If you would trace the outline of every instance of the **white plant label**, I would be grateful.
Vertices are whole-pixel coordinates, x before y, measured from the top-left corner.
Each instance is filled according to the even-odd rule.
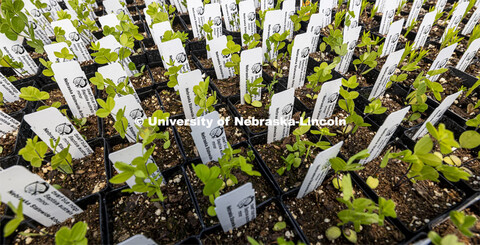
[[[2,137],[5,135],[18,129],[20,125],[20,122],[19,122],[15,119],[2,111],[0,111],[0,137]]]
[[[55,43],[43,46],[49,60],[54,63],[58,63],[62,62],[71,61],[71,60],[62,59],[58,58],[55,54],[55,52],[61,52],[62,49],[65,48],[69,51],[70,54],[74,54],[65,42],[57,42],[59,43]],[[77,60],[75,56],[72,60]]]
[[[432,11],[432,12],[427,13],[424,17],[420,26],[418,29],[413,45],[413,49],[417,49],[424,46],[434,23],[435,17],[437,12],[436,11]]]
[[[405,24],[405,28],[408,28],[411,24],[412,22],[416,21],[422,7],[424,1],[422,0],[414,0],[410,13]]]
[[[32,129],[39,137],[45,143],[53,150],[49,143],[51,138],[55,143],[58,138],[61,138],[57,147],[57,151],[60,151],[66,148],[70,144],[69,152],[72,156],[73,159],[80,159],[93,153],[92,148],[87,143],[82,136],[67,118],[57,109],[52,107],[46,109],[28,114],[24,116],[24,120],[30,125]]]
[[[393,52],[395,51],[398,42],[401,34],[402,28],[405,19],[401,19],[397,21],[393,23],[392,23],[388,31],[388,34],[385,40],[383,48],[381,57],[388,55]]]
[[[252,186],[251,182],[249,182],[239,187],[234,190],[220,196],[215,199],[215,210],[220,222],[224,232],[237,228],[247,223],[256,218],[256,208],[255,191]]]
[[[264,0],[262,1],[260,0],[260,6],[262,11],[263,11],[274,8],[274,0]]]
[[[111,49],[114,53],[115,52],[120,55],[120,51],[122,47],[120,43],[117,41],[113,35],[109,35],[107,36],[102,38],[98,40],[100,47],[105,48]],[[129,70],[128,65],[131,61],[132,63],[131,58],[127,57],[121,60],[119,58],[118,60],[113,62],[119,62],[125,69],[129,77],[134,76],[137,72],[138,74],[138,70]]]
[[[169,61],[174,61],[175,66],[183,65],[180,71],[181,73],[190,71],[191,69],[189,65],[188,58],[184,47],[183,46],[182,41],[178,38],[164,42],[159,45],[159,51],[162,57],[162,59],[165,69],[170,68],[170,65],[166,64],[171,62]]]
[[[312,165],[310,166],[298,193],[296,197],[298,199],[302,198],[306,195],[318,188],[322,183],[327,174],[331,167],[329,160],[337,156],[344,142],[342,141],[327,149],[321,152],[316,156],[314,161]]]
[[[194,90],[193,92],[193,87],[199,84],[199,82],[203,81],[202,74],[200,70],[197,69],[192,71],[184,73],[178,74],[177,81],[178,79],[178,88],[180,95],[185,116],[188,119],[192,119],[196,118],[196,113],[201,107],[194,103],[195,95]]]
[[[106,79],[109,79],[117,85],[124,82],[127,79],[129,79],[127,73],[119,63],[111,63],[113,64],[106,65],[98,68],[98,72]],[[139,97],[131,83],[130,84],[130,80],[127,85],[129,87],[134,91],[133,95],[137,101],[138,103],[142,103]],[[114,97],[122,97],[125,95],[118,94]]]
[[[133,21],[132,17],[128,9],[120,4],[120,1],[116,0],[105,0],[101,3],[103,3],[105,10],[107,13],[108,14],[113,13],[117,15],[123,12],[126,15]]]
[[[55,79],[73,114],[77,118],[84,118],[95,114],[97,109],[97,104],[88,80],[85,74],[77,61],[68,61],[70,62],[57,63],[53,63],[51,67],[55,75],[54,74]]]
[[[186,0],[187,4],[192,31],[195,38],[200,38],[204,36],[203,32],[201,28],[203,26],[204,22],[204,17],[205,9],[202,1],[200,0]]]
[[[62,20],[52,22],[52,26],[55,27],[53,28],[58,27],[62,28],[65,32],[65,38],[71,42],[70,48],[73,52],[77,58],[79,62],[82,62],[92,60],[92,59],[87,49],[85,44],[81,38],[81,36],[73,25],[70,19],[64,19]]]
[[[182,0],[172,0],[171,2],[176,8],[178,12],[179,10],[179,13],[188,13],[188,9],[187,7],[183,5]]]
[[[338,98],[342,80],[341,78],[335,80],[323,83],[323,84],[317,98],[312,116],[312,119],[318,119],[318,120],[330,117],[332,114],[337,103]]]
[[[163,37],[166,31],[172,31],[173,33],[173,30],[171,26],[169,21],[164,21],[164,22],[153,24],[151,30],[154,42],[158,47],[162,42]]]
[[[255,9],[256,11],[255,5],[253,0],[240,1],[239,6],[240,28],[240,30],[242,38],[242,43],[244,42],[243,35],[246,34],[250,36],[253,36],[256,32],[256,14]]]
[[[289,34],[288,39],[292,39],[293,38],[294,30],[294,24],[290,17],[295,14],[296,7],[295,4],[295,0],[286,0],[283,2],[282,11],[283,11],[285,16],[284,19],[284,25],[285,30],[289,30],[290,31]]]
[[[350,25],[345,27],[344,32],[348,31],[349,30],[357,28],[359,25],[359,15],[361,8],[361,4],[362,0],[350,0],[349,9],[349,13],[348,11],[345,15],[345,18],[349,20],[350,21]],[[353,16],[350,12],[350,11],[353,12]]]
[[[23,44],[24,38],[19,36],[17,40],[13,41],[9,39],[2,33],[0,33],[0,46],[2,51],[4,55],[8,55],[13,61],[18,62],[23,64],[23,68],[14,69],[17,75],[21,76],[30,75],[34,75],[38,72],[38,67],[33,60],[22,44]]]
[[[223,55],[222,52],[223,49],[227,48],[227,38],[224,34],[221,37],[213,39],[209,41],[210,52],[210,56],[212,57],[213,64],[217,78],[220,80],[229,78],[234,76],[234,71],[233,67],[227,67],[226,64],[227,62],[231,62],[231,55]]]
[[[268,125],[267,143],[271,143],[282,139],[288,136],[290,131],[290,127],[287,122],[292,118],[293,111],[294,105],[294,95],[295,89],[292,88],[281,92],[274,94],[271,100],[271,105],[269,109],[269,118],[272,122],[276,121],[281,123],[270,125]]]
[[[223,16],[225,21],[225,25],[227,30],[232,32],[236,32],[239,31],[239,24],[240,24],[238,8],[235,0],[220,0],[220,3]]]
[[[137,143],[135,144],[120,150],[113,152],[109,154],[109,158],[111,162],[113,167],[115,168],[118,173],[121,171],[115,167],[115,162],[121,162],[126,163],[131,165],[134,159],[138,157],[143,157],[144,153],[144,149],[141,143]],[[157,180],[162,177],[161,172],[158,168],[157,164],[157,170],[150,175],[152,178]],[[126,181],[127,185],[131,188],[135,185],[135,176],[133,176]],[[154,162],[153,156],[150,156],[146,163],[147,164],[152,163],[156,165],[155,160]],[[159,176],[156,178],[154,177]]]
[[[314,53],[316,51],[320,37],[321,30],[323,27],[323,21],[322,19],[323,17],[321,13],[316,13],[318,14],[313,14],[310,19],[310,21],[307,28],[307,33],[310,33],[311,38],[310,49],[310,53]]]
[[[272,35],[276,33],[282,34],[284,31],[284,25],[283,27],[284,22],[283,20],[284,16],[283,12],[280,10],[271,10],[266,13],[265,17],[263,33],[262,38],[262,49],[264,54],[268,54],[268,55],[271,61],[272,60],[276,58],[278,52],[274,52],[273,47],[272,47],[270,51],[268,50],[267,43],[266,43],[268,38]],[[264,58],[264,63],[265,61],[265,56]]]
[[[455,50],[456,47],[458,43],[456,43],[442,49],[438,54],[436,58],[432,64],[428,72],[441,69],[446,67],[450,58]],[[426,76],[430,81],[434,82],[439,78],[441,74],[433,76],[432,77],[427,74]]]
[[[247,92],[247,79],[251,84],[258,78],[262,77],[263,66],[262,65],[262,49],[259,47],[251,49],[241,52],[240,71],[240,94],[241,104],[245,104],[244,96]],[[258,94],[256,95],[251,94],[252,101],[257,101],[261,100],[261,88],[257,89]]]
[[[151,239],[146,237],[143,235],[139,234],[131,237],[122,242],[118,243],[118,245],[140,245],[138,244],[145,245],[157,245],[157,243]]]
[[[9,103],[14,102],[20,99],[19,97],[20,93],[20,92],[4,75],[0,73],[0,91],[3,95],[3,98],[5,102]]]
[[[37,175],[32,173],[23,166],[16,165],[4,170],[0,172],[0,193],[2,202],[6,203],[10,202],[17,206],[21,199],[23,199],[23,214],[33,219],[44,226],[48,227],[61,223],[75,215],[84,212],[81,208],[55,188]]]
[[[130,143],[136,143],[136,138],[138,131],[136,126],[138,122],[143,121],[148,118],[147,117],[140,103],[137,102],[135,96],[131,95],[127,95],[122,97],[117,97],[113,100],[115,100],[115,106],[112,112],[116,115],[120,109],[124,109],[124,117],[128,120],[128,124],[125,129],[126,137]],[[116,120],[115,116],[113,120]]]
[[[467,23],[464,27],[461,33],[463,35],[470,35],[474,28],[477,24],[480,19],[480,8],[477,7],[476,11],[474,12],[470,18]]]
[[[435,11],[438,12],[443,12],[444,9],[447,3],[447,0],[437,0],[437,2],[435,6]]]
[[[373,160],[379,156],[403,120],[411,107],[407,107],[392,113],[388,116],[382,125],[378,130],[374,137],[367,148],[370,155],[367,158],[360,160],[359,164],[365,164]]]
[[[368,100],[371,100],[372,98],[376,98],[383,94],[386,88],[387,84],[390,80],[390,77],[394,74],[402,56],[405,50],[406,49],[402,49],[390,54],[382,67],[382,68],[377,78],[373,88],[369,96]]]
[[[465,71],[467,67],[471,64],[472,61],[475,57],[480,47],[480,39],[475,39],[470,45],[464,53],[462,57],[460,59],[456,67],[458,70]]]
[[[24,1],[24,9],[32,16],[34,21],[38,26],[42,27],[47,36],[54,36],[54,32],[53,28],[50,23],[44,15],[42,10],[37,9],[33,3],[29,1]],[[31,21],[28,22],[31,24]]]
[[[322,17],[316,22],[318,25],[319,23],[322,28],[328,26],[332,21],[332,9],[335,7],[334,2],[333,0],[322,0],[321,4],[318,6],[319,10],[319,12],[318,14]],[[311,18],[313,18],[314,15],[318,15],[317,14],[313,14]]]
[[[288,82],[287,88],[298,88],[303,86],[304,84],[306,74],[310,51],[310,47],[312,39],[310,33],[303,33],[305,34],[300,34],[295,37],[294,42],[291,53],[292,53],[290,63]]]
[[[218,161],[219,158],[221,158],[225,149],[228,148],[228,144],[225,132],[223,125],[219,123],[220,117],[219,113],[215,111],[198,118],[200,120],[204,120],[209,121],[213,124],[206,125],[200,125],[190,126],[192,131],[191,134],[199,153],[203,163],[205,164],[212,161]]]
[[[450,20],[440,40],[440,42],[442,42],[446,36],[448,32],[448,30],[456,30],[463,17],[464,13],[465,13],[467,8],[469,4],[469,2],[463,2],[458,4],[450,19]]]
[[[377,12],[379,13],[383,13],[383,11],[385,3],[386,0],[376,0],[375,3],[374,7],[377,7]]]
[[[445,98],[442,102],[432,113],[417,131],[412,138],[413,140],[417,140],[419,138],[424,136],[428,131],[426,127],[426,126],[429,121],[432,125],[436,125],[446,111],[457,98],[461,93],[463,91],[459,91],[459,92],[450,95],[446,97]]]
[[[347,50],[348,50],[347,54],[341,57],[341,61],[340,62],[335,68],[336,71],[342,74],[345,74],[348,70],[351,61],[353,56],[354,50],[357,44],[357,41],[359,37],[362,27],[358,27],[353,29],[344,30],[344,41],[347,45]]]
[[[212,21],[213,25],[211,26],[212,30],[212,35],[214,39],[223,35],[222,22],[222,17],[220,5],[219,3],[211,3],[205,5],[205,15],[204,13],[205,19],[205,23],[209,22],[207,21]]]
[[[117,19],[117,15],[112,13],[111,14],[103,15],[105,16],[100,16],[98,19],[102,28],[106,26],[108,26],[112,28],[116,28],[117,25],[120,25],[120,21]],[[149,16],[148,13],[147,16]]]
[[[388,32],[391,27],[391,23],[393,22],[397,6],[392,4],[386,4],[384,10],[382,17],[381,22],[379,29],[379,33],[383,35],[387,35]],[[403,22],[402,21],[402,25],[401,28],[403,26]]]

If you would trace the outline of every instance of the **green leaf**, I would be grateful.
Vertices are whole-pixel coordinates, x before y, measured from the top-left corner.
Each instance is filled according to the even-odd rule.
[[[286,228],[286,222],[282,222],[284,221],[275,223],[274,227],[273,228],[274,231],[280,231]]]
[[[478,147],[480,144],[480,135],[478,132],[471,130],[470,130],[463,132],[460,136],[459,141],[460,145],[464,148],[471,149]]]

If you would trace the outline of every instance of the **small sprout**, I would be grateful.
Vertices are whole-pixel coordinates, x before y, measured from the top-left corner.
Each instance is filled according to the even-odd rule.
[[[71,229],[67,227],[62,227],[56,232],[55,237],[55,243],[59,245],[86,245],[88,244],[88,240],[86,237],[88,226],[85,222],[77,222]]]
[[[197,111],[196,116],[199,117],[205,114],[215,111],[214,105],[218,102],[216,97],[216,93],[214,90],[213,95],[209,96],[208,97],[209,91],[209,85],[210,77],[208,77],[203,81],[199,82],[199,84],[194,86],[193,90],[196,96],[195,97],[194,101],[196,105],[200,106],[200,109]]]
[[[328,240],[332,241],[338,238],[342,235],[342,232],[340,228],[336,226],[331,226],[326,230],[325,234]]]
[[[280,231],[286,228],[286,222],[283,221],[275,223],[274,227],[273,228],[274,231]]]
[[[355,232],[355,231],[348,228],[346,228],[343,230],[343,234],[345,238],[352,243],[356,244],[357,242],[357,232]]]

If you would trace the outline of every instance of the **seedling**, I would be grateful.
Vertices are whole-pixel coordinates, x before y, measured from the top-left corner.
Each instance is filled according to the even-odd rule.
[[[271,83],[267,85],[268,95],[268,102],[269,103],[265,104],[265,109],[267,109],[267,111],[270,107],[272,102],[272,98],[275,92],[274,91],[274,87],[277,82],[278,84],[278,79],[277,81],[276,76],[275,74],[274,78]]]
[[[224,65],[227,67],[233,67],[234,69],[235,74],[238,75],[240,74],[240,57],[239,53],[241,50],[241,46],[237,44],[233,41],[231,36],[229,36],[228,39],[227,46],[226,48],[222,50],[222,55],[226,56],[231,55],[231,61],[228,62]]]
[[[265,87],[265,85],[263,83],[262,85],[263,79],[264,78],[260,77],[253,82],[249,82],[251,81],[247,80],[247,92],[244,96],[245,103],[249,104],[255,107],[261,107],[262,105],[261,101],[255,100],[257,101],[252,101],[253,94],[254,95],[259,95],[259,92],[261,88]]]
[[[252,49],[258,46],[262,38],[259,34],[256,33],[251,36],[246,33],[243,36],[243,42],[246,47],[247,45],[247,49]]]
[[[446,47],[452,45],[456,43],[459,43],[462,39],[463,41],[463,37],[459,37],[458,35],[460,30],[458,29],[454,30],[456,29],[450,28],[452,29],[448,29],[447,33],[444,38],[441,42],[441,45],[439,50],[441,50]]]
[[[467,126],[475,128],[474,130],[468,130],[464,132],[460,135],[459,142],[462,147],[462,148],[473,149],[479,146],[480,144],[480,135],[477,131],[480,126],[480,115],[477,115],[476,117],[467,121],[466,124]]]
[[[427,88],[426,84],[424,81],[425,77],[423,75],[423,70],[417,77],[414,82],[414,86],[415,90],[412,91],[406,98],[408,102],[409,105],[411,105],[412,114],[408,117],[407,121],[414,121],[420,118],[422,114],[420,113],[422,113],[428,109],[428,105],[426,104],[427,98],[426,94]]]
[[[175,12],[176,8],[172,5],[163,5],[159,4],[156,2],[152,2],[148,7],[146,11],[146,13],[150,16],[152,21],[150,27],[151,29],[154,24],[159,23],[166,21],[170,21],[170,24],[172,27],[174,19],[169,20],[169,16],[173,14]],[[167,8],[166,6],[168,6],[168,10]]]
[[[411,42],[407,42],[406,44],[404,53],[402,55],[401,61],[404,61],[402,67],[400,68],[401,72],[399,75],[395,74],[390,77],[391,82],[397,82],[399,83],[404,81],[408,78],[408,74],[413,71],[420,69],[419,62],[427,55],[429,51],[427,50],[423,50],[423,48],[419,50],[414,50],[413,47],[413,43]],[[390,81],[387,85],[387,87],[391,87]]]
[[[365,107],[364,111],[364,115],[367,116],[371,114],[372,114],[376,115],[385,113],[387,109],[386,107],[383,107],[380,99],[375,99],[368,105]]]
[[[50,145],[52,148],[55,155],[54,155],[49,162],[45,157],[48,150],[47,144],[42,141],[38,141],[38,136],[36,136],[32,139],[28,139],[24,148],[20,149],[18,154],[23,157],[24,160],[30,163],[32,167],[36,167],[37,168],[41,167],[42,163],[50,163],[53,170],[58,169],[66,174],[73,174],[72,156],[69,152],[70,145],[69,145],[61,151],[57,151],[57,148],[60,141],[60,137],[54,143],[53,139],[50,139]]]
[[[447,130],[443,124],[440,124],[437,130],[431,123],[427,123],[427,128],[430,135],[427,135],[421,138],[416,144],[413,151],[407,150],[397,153],[393,153],[387,152],[382,160],[382,164],[386,164],[390,158],[397,159],[410,164],[406,172],[399,181],[396,182],[393,188],[397,191],[404,182],[410,180],[413,182],[427,180],[438,182],[439,172],[443,174],[449,181],[456,182],[462,179],[467,181],[470,175],[459,167],[443,163],[443,156],[452,153],[452,147],[459,148],[460,145],[454,138],[453,132]],[[436,145],[440,148],[440,152],[433,152],[434,146]]]
[[[300,30],[301,26],[300,22],[302,21],[306,22],[310,20],[311,15],[317,12],[318,10],[318,1],[313,4],[306,5],[302,6],[298,11],[297,9],[297,14],[290,16],[291,21],[294,23],[294,30],[296,31]]]
[[[165,32],[162,38],[162,43],[165,42],[179,38],[182,42],[183,46],[185,46],[185,43],[188,39],[188,33],[178,31],[174,32],[170,30],[169,30]]]
[[[363,116],[358,115],[355,111],[355,105],[354,101],[360,94],[356,91],[349,91],[355,89],[358,85],[356,74],[347,80],[342,78],[342,86],[340,89],[340,96],[343,98],[338,101],[339,107],[347,112],[349,115],[346,119],[347,126],[343,130],[341,133],[345,134],[354,133],[358,130],[359,127],[368,127],[372,125],[364,122]]]
[[[416,21],[412,21],[409,26],[408,26],[404,35],[406,38],[408,35],[419,22],[417,19]]]
[[[62,227],[56,232],[55,237],[55,243],[58,245],[84,245],[88,244],[88,240],[86,237],[86,235],[88,227],[87,223],[80,221],[75,224],[71,229],[67,227]]]
[[[27,15],[23,12],[24,6],[23,0],[3,0],[0,9],[2,14],[0,16],[0,24],[2,27],[0,31],[2,33],[9,39],[13,41],[17,40],[19,36],[24,37],[28,45],[35,49],[35,52],[40,53],[40,54],[44,52],[44,45],[42,41],[36,38],[34,30],[33,25],[29,23]]]
[[[54,54],[57,58],[62,59],[63,59],[63,62],[67,61],[72,60],[75,58],[75,55],[70,53],[69,49],[65,47],[63,48],[62,48],[60,52],[55,51]]]
[[[6,55],[3,55],[3,53],[0,49],[0,66],[3,67],[11,68],[15,69],[20,70],[22,74],[27,72],[27,71],[23,69],[23,63],[19,62],[13,61],[10,56]],[[11,81],[15,81],[17,79],[14,77],[9,77],[8,79]]]
[[[205,31],[205,37],[207,41],[213,40],[213,30],[212,25],[213,27],[213,22],[214,21],[210,20],[209,21],[202,25],[200,28],[204,33]],[[210,51],[210,48],[208,44],[206,46],[207,51]]]
[[[105,78],[104,78],[102,74],[98,72],[95,72],[95,76],[90,78],[89,81],[96,86],[98,90],[103,90],[107,93],[108,97],[114,97],[117,95],[126,96],[124,95],[134,94],[134,90],[132,86],[130,85],[129,78],[127,77],[122,81],[117,84],[112,81],[111,79]]]
[[[27,86],[29,87],[24,87],[20,89],[21,94],[18,96],[21,98],[28,101],[37,101],[43,104],[43,106],[41,106],[36,110],[38,111],[52,107],[59,108],[61,105],[61,103],[57,101],[52,103],[51,106],[47,105],[44,101],[49,99],[50,95],[46,92],[44,91],[40,91],[39,89],[32,86]]]
[[[94,40],[94,36],[90,33],[99,29],[96,25],[95,20],[90,19],[90,13],[94,11],[90,6],[90,1],[69,0],[68,3],[71,6],[75,13],[77,18],[72,20],[71,20],[73,25],[79,33],[85,33],[88,38],[92,41]],[[64,15],[64,17],[68,17],[70,20],[71,15]]]
[[[169,77],[169,80],[167,84],[168,87],[173,88],[178,85],[178,81],[177,78],[183,66],[184,65],[181,65],[175,66],[175,61],[174,63],[173,59],[169,59],[171,60],[166,64],[170,66],[168,69],[168,71],[164,73],[164,75]]]
[[[370,32],[364,32],[362,36],[361,41],[357,46],[360,48],[365,47],[367,52],[362,53],[359,58],[354,60],[353,63],[357,72],[357,75],[365,75],[376,67],[378,63],[377,60],[381,54],[384,44],[381,44],[378,48],[376,52],[373,47],[377,46],[383,38],[381,40],[378,36],[374,39],[371,38]]]
[[[202,182],[204,184],[203,193],[204,196],[208,196],[211,206],[209,206],[207,211],[210,216],[216,216],[214,201],[220,195],[220,191],[226,187],[224,186],[231,186],[239,183],[238,182],[237,177],[231,172],[236,169],[250,176],[262,176],[258,171],[253,170],[253,165],[252,163],[255,158],[252,150],[247,151],[247,157],[240,155],[242,149],[233,149],[228,143],[228,147],[223,152],[223,156],[218,159],[218,166],[214,166],[208,167],[207,165],[201,164],[196,165],[192,164],[192,166],[197,176]]]
[[[3,232],[4,233],[4,237],[7,237],[14,233],[15,231],[24,219],[23,210],[23,199],[20,199],[18,206],[16,207],[10,202],[7,203],[7,205],[10,209],[15,215],[4,227]],[[2,217],[6,217],[5,215]]]
[[[467,49],[473,41],[479,38],[480,38],[480,25],[478,24],[477,24],[472,31],[472,34],[471,32],[470,37],[467,44]]]
[[[277,33],[275,33],[269,37],[266,41],[267,51],[269,51],[264,54],[265,55],[265,59],[275,68],[276,68],[276,73],[279,77],[283,77],[282,71],[283,71],[282,67],[279,63],[279,61],[283,58],[287,58],[284,53],[278,53],[279,51],[280,50],[284,48],[286,44],[285,41],[287,38],[289,34],[289,30],[287,30],[281,34]],[[277,54],[275,59],[269,55],[271,51],[275,54]]]
[[[477,220],[475,217],[476,216],[466,215],[462,212],[458,211],[452,211],[449,213],[450,219],[457,229],[464,235],[471,238],[474,234],[470,230],[475,224]],[[439,234],[434,231],[430,231],[428,234],[428,237],[434,245],[451,244],[459,245],[464,243],[458,241],[458,237],[454,234],[449,234],[442,238]]]
[[[209,96],[209,85],[210,77],[208,77],[203,81],[199,82],[199,84],[194,86],[193,90],[196,96],[195,97],[194,101],[196,105],[200,106],[200,109],[199,109],[196,114],[198,118],[199,117],[205,114],[215,111],[214,105],[218,102],[216,97],[216,93],[214,90],[213,95]]]
[[[308,82],[310,82],[305,86],[308,88],[312,89],[313,93],[305,95],[307,96],[305,97],[315,100],[317,97],[323,83],[332,79],[333,75],[331,74],[333,70],[340,61],[340,57],[335,57],[333,63],[329,64],[325,62],[323,62],[318,66],[314,68],[314,73],[311,75],[307,77]]]
[[[379,197],[378,204],[367,198],[355,198],[350,174],[348,174],[342,177],[342,188],[343,198],[337,198],[338,201],[346,205],[347,209],[340,211],[337,215],[341,222],[337,225],[343,227],[343,234],[351,243],[356,243],[357,241],[356,233],[361,232],[361,225],[368,225],[377,224],[382,227],[384,224],[385,217],[389,217],[396,218],[397,216],[395,210],[395,203],[391,200],[387,200],[382,197]],[[354,231],[346,227],[344,227],[349,224],[353,224],[354,227]]]

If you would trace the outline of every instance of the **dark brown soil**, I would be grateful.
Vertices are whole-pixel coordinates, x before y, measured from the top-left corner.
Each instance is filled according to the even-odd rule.
[[[316,101],[316,99],[313,99],[313,97],[313,96],[318,95],[319,92],[314,92],[313,89],[304,86],[300,88],[297,88],[295,91],[295,97],[299,99],[306,107],[312,110],[314,109]],[[307,96],[305,95],[311,95],[312,97],[312,98],[305,97]]]
[[[81,159],[73,160],[72,164],[74,173],[72,174],[65,174],[58,169],[53,171],[50,164],[45,165],[40,168],[34,168],[34,172],[44,179],[50,180],[50,184],[56,184],[63,187],[59,190],[70,199],[75,200],[103,190],[106,186],[106,177],[104,159],[104,147],[96,147],[93,154],[90,155]]]
[[[274,196],[274,191],[266,180],[265,176],[250,176],[246,174],[238,169],[234,169],[231,173],[235,175],[238,180],[238,184],[231,186],[227,186],[222,190],[220,192],[221,194],[225,194],[246,183],[251,182],[255,191],[256,202],[258,206],[259,204]],[[210,205],[209,198],[203,195],[203,190],[204,184],[200,181],[191,167],[190,165],[186,171],[188,176],[196,195],[201,209],[205,224],[209,226],[216,224],[219,222],[217,217],[212,217],[207,214],[207,210]],[[252,161],[253,166],[253,170],[259,171],[259,168],[257,160]],[[241,147],[242,152],[240,153],[242,156],[246,156],[248,148]],[[206,164],[210,167],[213,166],[218,166],[218,162],[210,162]]]
[[[198,60],[204,69],[211,69],[215,68],[213,67],[213,63],[211,59],[209,59],[202,57],[197,56]]]
[[[167,82],[169,80],[168,76],[165,76],[164,74],[167,70],[164,68],[160,66],[152,68],[150,68],[151,71],[155,82],[158,83],[163,82]]]
[[[267,244],[276,244],[277,237],[282,237],[287,241],[299,239],[298,238],[294,231],[292,226],[287,222],[287,227],[280,231],[274,231],[273,228],[276,223],[282,221],[286,221],[287,217],[283,214],[277,204],[273,202],[266,207],[262,212],[258,213],[255,219],[241,227],[229,232],[223,233],[225,232],[220,231],[207,234],[202,239],[203,244],[249,244],[246,237],[249,236],[260,242]]]
[[[287,197],[285,201],[287,206],[292,213],[293,216],[297,221],[307,237],[312,244],[349,244],[348,240],[343,236],[333,241],[328,240],[325,235],[325,231],[330,227],[342,221],[336,215],[338,212],[347,208],[345,205],[336,200],[337,197],[340,197],[341,193],[333,187],[332,183],[333,175],[331,175],[326,178],[321,186],[316,190],[301,199],[297,199],[293,197]],[[404,239],[404,235],[386,220],[385,225],[381,226],[374,224],[369,226],[364,224],[361,231],[357,235],[359,244],[395,244]],[[360,190],[354,188],[354,193],[355,197],[364,197]]]
[[[212,81],[219,91],[220,93],[223,97],[227,97],[240,94],[240,86],[239,84],[240,80],[239,76],[235,76],[224,80],[213,79]]]
[[[177,92],[171,89],[165,89],[158,92],[162,103],[162,105],[165,110],[165,112],[169,112],[171,116],[183,114],[183,107],[180,96]]]
[[[78,126],[77,129],[82,136],[86,137],[86,140],[89,140],[95,138],[99,136],[99,127],[97,117],[96,115],[92,115],[88,117],[87,116],[87,121],[85,125],[81,128],[79,130]]]
[[[129,78],[131,83],[135,89],[137,89],[147,87],[153,85],[152,79],[151,78],[148,72],[144,72],[141,76],[137,77],[131,77]]]
[[[471,65],[466,68],[465,72],[471,75],[476,77],[480,75],[480,63],[477,61],[473,61]]]
[[[66,105],[67,103],[60,89],[55,89],[48,92],[50,96],[50,98],[44,101],[46,105],[51,105],[55,102],[60,102],[62,106],[63,105]]]
[[[194,158],[199,156],[199,154],[192,137],[191,135],[191,131],[190,127],[186,126],[176,126],[176,128],[180,136],[183,146],[184,152],[187,158]],[[228,140],[228,135],[227,138]]]
[[[465,97],[462,95],[458,98],[454,102],[450,108],[456,113],[464,118],[469,119],[475,117],[478,112],[478,108],[469,112],[468,107],[469,103],[472,107],[477,104],[478,97],[478,93],[475,91],[467,97]],[[443,86],[444,90],[441,97],[445,97],[455,93],[459,91],[459,90],[463,85],[462,79],[453,75],[454,74],[448,72],[443,74],[437,81]],[[430,94],[431,97],[434,98],[433,95]]]
[[[330,132],[334,132],[338,135],[331,137],[327,138],[332,142],[333,146],[343,140],[345,145],[350,147],[343,147],[340,151],[344,156],[348,158],[367,148],[370,143],[375,135],[376,132],[372,130],[368,127],[359,127],[355,133],[343,134],[342,131],[345,126],[334,126],[330,128]],[[336,116],[340,118],[347,118],[342,111],[338,113],[334,113],[331,118],[333,118]]]
[[[333,53],[329,52],[323,52],[317,51],[319,52],[314,52],[310,54],[310,57],[314,59],[315,61],[320,62],[327,62],[328,64],[332,63],[335,56]],[[320,41],[319,39],[319,43],[320,45]]]
[[[15,238],[15,244],[55,244],[55,239],[54,235],[62,226],[66,226],[70,228],[77,222],[82,221],[88,224],[88,228],[86,236],[89,244],[102,244],[101,235],[100,212],[100,207],[98,202],[87,206],[82,213],[76,215],[72,218],[67,220],[61,224],[52,226],[47,228],[40,226],[37,228],[51,235],[45,236],[39,236],[25,237],[18,234]],[[29,228],[21,232],[32,233],[39,233],[36,230]]]
[[[6,134],[1,137],[0,138],[0,146],[3,147],[1,154],[0,152],[0,157],[8,156],[8,155],[12,154],[15,148],[16,138],[17,138],[18,130],[15,131],[10,133],[8,133]]]
[[[409,229],[416,230],[427,224],[434,218],[448,209],[452,206],[461,201],[464,194],[456,191],[449,186],[442,183],[436,183],[428,180],[415,183],[408,181],[404,182],[398,189],[394,189],[395,184],[399,182],[402,176],[407,170],[409,164],[396,160],[391,160],[385,169],[378,169],[383,156],[383,155],[366,164],[365,169],[358,172],[361,177],[366,180],[368,176],[376,175],[380,181],[379,185],[375,190],[378,195],[387,198],[393,199],[396,205],[397,216]],[[392,152],[399,151],[394,148]]]
[[[11,114],[15,112],[17,112],[23,109],[24,109],[27,104],[27,101],[22,99],[19,100],[14,102],[6,103],[4,105],[0,106],[0,111],[1,111],[7,114]]]
[[[269,75],[269,76],[274,77],[274,75],[277,75],[277,78],[283,77],[288,78],[290,66],[290,57],[287,58],[289,59],[285,59],[283,58],[278,60],[278,67],[281,67],[281,73],[282,74],[278,73],[278,69],[276,68],[271,64],[266,64],[266,67],[264,64],[263,71]],[[284,54],[287,55],[287,54],[288,53]]]
[[[182,175],[179,174],[168,180],[168,184],[163,186],[162,191],[163,195],[167,198],[163,203],[150,201],[145,195],[140,195],[134,194],[123,196],[115,200],[109,205],[110,223],[112,230],[114,243],[119,243],[136,234],[142,234],[160,244],[173,244],[199,232],[201,227],[187,188]]]
[[[310,165],[314,162],[313,161],[320,150],[317,148],[312,149],[307,159],[304,159],[301,165],[297,169],[292,166],[290,171],[285,171],[284,175],[279,175],[276,171],[282,167],[286,166],[286,164],[282,158],[282,157],[286,158],[290,154],[286,148],[287,144],[293,145],[296,141],[296,137],[294,135],[290,135],[282,140],[283,141],[278,141],[267,144],[258,145],[254,146],[271,172],[274,176],[276,180],[280,187],[283,191],[287,191],[295,187],[299,187],[302,183]],[[302,136],[302,140],[307,140],[307,136]]]
[[[238,103],[234,105],[241,116],[246,119],[268,119],[269,117],[269,112],[265,107],[266,103],[267,105],[269,101],[269,95],[266,93],[262,93],[262,99],[261,101],[263,106],[261,107],[254,107],[250,105],[246,104],[242,105],[239,101]],[[268,127],[264,125],[261,125],[257,126],[249,126],[250,130],[255,133],[259,133],[267,130]]]

